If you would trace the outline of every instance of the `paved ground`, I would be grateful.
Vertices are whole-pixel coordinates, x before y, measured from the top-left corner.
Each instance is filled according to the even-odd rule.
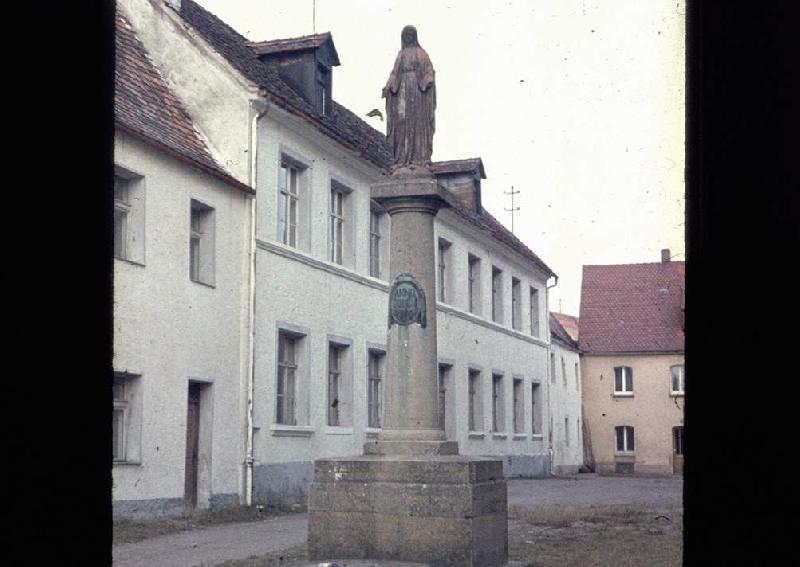
[[[158,537],[134,543],[115,545],[112,550],[115,567],[143,567],[147,566],[176,567],[211,566],[225,561],[270,553],[303,544],[307,536],[307,516],[303,514],[274,517],[263,521],[228,524]],[[508,505],[534,509],[567,506],[620,505],[680,506],[682,498],[682,478],[600,477],[592,474],[563,478],[533,479],[511,479],[508,484]]]

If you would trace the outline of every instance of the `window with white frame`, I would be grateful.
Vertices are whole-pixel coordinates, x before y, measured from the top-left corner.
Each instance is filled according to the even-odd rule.
[[[296,164],[284,159],[280,165],[278,188],[278,239],[284,244],[294,247],[298,247],[298,228],[300,213],[301,186],[303,169]]]
[[[450,364],[439,363],[438,368],[438,424],[441,429],[446,430],[448,423],[448,417],[450,409],[447,403],[448,388],[449,376],[451,368]]]
[[[492,265],[492,321],[499,323],[503,323],[503,299],[502,276],[502,270]]]
[[[376,203],[372,202],[370,208],[369,270],[370,276],[377,278],[382,278],[384,274],[383,264],[387,255],[384,251],[387,242],[385,226],[388,216],[384,210]]]
[[[574,362],[574,374],[575,378],[576,390],[580,391],[580,381],[579,366],[578,362]]]
[[[484,427],[483,418],[483,407],[481,381],[481,371],[476,369],[469,369],[468,376],[468,409],[469,431],[483,431]]]
[[[472,254],[468,254],[468,302],[469,312],[475,314],[481,314],[480,297],[480,259]]]
[[[340,421],[339,407],[340,401],[341,362],[343,347],[330,342],[329,346],[328,367],[328,425],[333,426],[340,426]]]
[[[614,395],[633,395],[633,376],[631,367],[622,366],[614,368],[615,377],[614,386]]]
[[[533,382],[531,385],[531,416],[532,434],[541,434],[542,430],[542,421],[541,423],[542,414],[541,391],[539,382]]]
[[[671,367],[671,395],[683,395],[685,391],[685,374],[683,365],[675,365]]]
[[[299,344],[302,338],[296,335],[291,335],[282,331],[279,335],[278,348],[278,361],[276,423],[287,425],[297,425],[296,411],[297,407],[296,398],[296,390],[298,374],[298,364]]]
[[[564,426],[565,436],[564,438],[565,442],[565,446],[569,447],[570,445],[570,439],[569,418],[565,416],[564,421]]]
[[[617,453],[633,453],[635,448],[634,439],[634,428],[631,426],[615,426],[616,450]]]
[[[492,374],[492,430],[495,432],[505,432],[505,412],[504,383],[502,374]]]
[[[368,355],[368,390],[367,394],[368,418],[368,427],[375,428],[380,428],[382,423],[383,378],[385,363],[385,352],[370,349]]]
[[[328,377],[327,400],[327,425],[335,427],[352,427],[352,369],[348,339],[337,338],[328,342]]]
[[[551,384],[555,384],[556,380],[556,362],[555,355],[554,353],[550,353],[550,374],[551,372],[550,378]]]
[[[189,253],[190,280],[210,285],[214,285],[215,241],[215,212],[213,208],[196,200],[191,200],[190,211],[190,232]]]
[[[329,213],[329,252],[328,259],[332,262],[343,265],[345,232],[345,202],[347,198],[347,194],[343,187],[335,182],[331,182]]]
[[[141,410],[138,392],[140,376],[127,373],[114,373],[113,378],[112,448],[112,458],[114,463],[138,462],[140,458],[139,436],[141,417]]]
[[[537,289],[531,287],[529,296],[530,300],[530,319],[531,335],[535,337],[540,337],[540,324],[539,293]]]
[[[437,274],[438,278],[437,297],[438,301],[445,303],[450,301],[450,272],[450,253],[451,243],[441,237],[438,241]]]
[[[524,433],[524,392],[523,390],[524,382],[522,378],[513,378],[513,430],[515,434]]]
[[[142,177],[116,165],[114,179],[114,225],[113,246],[114,258],[144,264],[144,182]]]
[[[522,327],[521,320],[522,315],[521,312],[521,299],[520,295],[521,291],[521,284],[519,279],[512,277],[512,291],[511,295],[512,303],[512,328],[520,331]]]
[[[563,355],[560,357],[561,365],[562,384],[566,389],[567,385],[567,380],[566,365],[564,356]]]

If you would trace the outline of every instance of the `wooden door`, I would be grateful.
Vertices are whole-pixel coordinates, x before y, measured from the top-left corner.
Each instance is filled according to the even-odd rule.
[[[185,471],[185,503],[187,508],[195,508],[197,504],[198,458],[199,438],[200,396],[200,386],[196,384],[190,384],[188,392],[186,442]]]
[[[684,428],[681,426],[677,427],[673,427],[673,474],[683,474],[684,449],[684,442],[683,438]]]

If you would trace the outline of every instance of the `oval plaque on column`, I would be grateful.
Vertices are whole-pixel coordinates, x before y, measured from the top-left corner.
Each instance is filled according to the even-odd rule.
[[[389,328],[393,324],[405,326],[415,322],[424,328],[426,324],[426,308],[424,291],[413,276],[408,273],[401,273],[395,279],[389,292]]]

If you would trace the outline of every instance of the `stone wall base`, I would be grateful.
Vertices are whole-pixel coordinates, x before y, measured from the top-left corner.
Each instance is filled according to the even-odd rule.
[[[508,556],[507,520],[507,492],[502,459],[453,455],[431,457],[369,456],[316,460],[314,466],[314,477],[309,494],[308,554],[311,561],[339,559],[366,559],[420,562],[433,566],[499,567],[506,563]]]

